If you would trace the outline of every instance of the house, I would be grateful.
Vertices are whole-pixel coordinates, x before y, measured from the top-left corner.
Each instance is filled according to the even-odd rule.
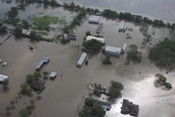
[[[35,90],[43,90],[46,86],[47,85],[45,81],[41,80],[34,80],[30,85],[31,88]]]
[[[139,110],[139,105],[134,104],[131,102],[125,99],[123,99],[123,101],[121,109],[121,113],[124,114],[129,114],[133,116],[138,116]]]
[[[9,79],[8,76],[0,74],[0,82],[2,82]]]
[[[76,34],[68,34],[68,39],[72,40],[76,40]]]
[[[116,56],[120,56],[121,52],[122,49],[117,47],[110,46],[106,46],[104,50],[104,53],[109,55]]]
[[[54,80],[57,74],[56,72],[51,72],[50,77],[51,80]]]
[[[100,18],[100,16],[91,15],[89,19],[89,23],[99,24]]]
[[[36,67],[36,70],[39,71],[44,64],[49,62],[50,58],[48,57],[43,57],[42,59]]]
[[[102,43],[105,43],[105,39],[92,36],[87,36],[86,39],[86,41],[92,40],[93,39],[98,41]]]

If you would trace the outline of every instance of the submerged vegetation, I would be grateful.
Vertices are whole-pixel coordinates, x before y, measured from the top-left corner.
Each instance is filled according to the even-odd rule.
[[[49,25],[52,23],[53,24],[57,24],[59,22],[59,18],[56,16],[49,16],[43,15],[45,16],[41,16],[35,17],[33,19],[34,23],[32,24],[34,24],[34,28],[41,30],[45,30],[49,31],[50,29]]]

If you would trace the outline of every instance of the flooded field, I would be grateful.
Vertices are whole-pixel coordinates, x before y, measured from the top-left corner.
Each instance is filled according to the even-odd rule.
[[[120,110],[122,99],[125,98],[130,100],[134,103],[139,104],[140,111],[139,113],[139,117],[174,117],[175,113],[173,110],[175,106],[174,100],[175,100],[174,92],[175,90],[174,86],[175,86],[174,72],[165,75],[166,72],[155,67],[154,64],[151,64],[147,57],[149,48],[153,47],[158,41],[162,40],[166,37],[170,37],[168,31],[163,29],[157,29],[150,27],[149,32],[151,35],[154,31],[153,40],[143,48],[142,45],[143,36],[138,27],[131,23],[112,21],[101,18],[100,22],[105,24],[101,34],[103,35],[106,40],[106,45],[119,47],[122,48],[125,42],[127,45],[127,50],[130,44],[136,44],[138,48],[143,54],[143,58],[140,64],[132,65],[134,64],[125,65],[126,59],[126,54],[118,58],[114,57],[111,57],[112,65],[102,65],[101,62],[105,56],[101,53],[90,58],[88,58],[89,63],[88,66],[83,65],[80,69],[76,67],[76,63],[82,52],[82,43],[86,32],[89,31],[93,34],[96,34],[96,30],[99,25],[90,24],[86,20],[81,26],[76,28],[77,36],[77,41],[71,41],[70,44],[63,45],[59,43],[38,42],[32,41],[26,38],[16,38],[12,36],[0,46],[0,58],[3,62],[7,60],[8,64],[6,67],[0,67],[0,73],[9,76],[10,80],[9,85],[9,90],[6,92],[3,91],[2,86],[0,86],[0,116],[3,116],[6,112],[5,108],[10,105],[10,101],[14,100],[20,90],[20,86],[25,80],[26,75],[34,72],[36,66],[44,55],[50,57],[50,62],[41,70],[41,74],[44,71],[52,72],[53,71],[59,73],[54,81],[47,80],[47,86],[41,94],[42,98],[41,100],[36,102],[36,107],[30,117],[50,117],[48,116],[57,117],[77,117],[78,112],[83,104],[84,97],[88,95],[87,85],[91,83],[97,83],[107,87],[109,86],[112,79],[120,82],[124,85],[124,89],[122,93],[122,98],[118,100],[111,110],[107,112],[106,117],[127,117],[127,115],[120,114]],[[73,17],[70,13],[61,9],[45,9],[42,7],[38,7],[34,4],[26,8],[28,10],[18,13],[20,17],[26,18],[31,15],[35,15],[39,12],[44,12],[44,13],[52,16],[61,12],[62,17]],[[154,79],[154,74],[159,73],[164,74],[172,85],[173,89],[169,91],[165,91],[160,88],[155,88],[153,83]],[[15,106],[15,110],[11,110],[11,116],[18,117],[20,109],[26,107],[29,99],[36,98],[36,94],[31,98],[23,96]],[[118,34],[119,25],[125,23],[126,27],[133,29],[133,32],[119,33]],[[5,35],[0,35],[0,42],[2,42],[9,34]],[[128,33],[133,39],[126,39],[126,34]],[[34,51],[30,51],[28,45],[34,47]],[[2,9],[4,9],[3,13],[8,11],[7,6]],[[80,48],[74,47],[74,45],[80,45]],[[57,33],[50,31],[51,35]],[[0,17],[4,17],[1,13]],[[11,4],[12,6],[15,2]],[[26,103],[22,102],[26,101]]]

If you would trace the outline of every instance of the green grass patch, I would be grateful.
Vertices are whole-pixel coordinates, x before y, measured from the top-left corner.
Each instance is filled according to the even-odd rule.
[[[59,17],[55,16],[41,16],[37,17],[34,17],[33,19],[34,23],[33,23],[37,29],[45,30],[48,29],[49,25],[51,24],[55,24],[59,22]]]

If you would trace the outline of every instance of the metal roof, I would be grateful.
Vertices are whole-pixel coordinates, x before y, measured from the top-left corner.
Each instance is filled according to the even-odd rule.
[[[9,76],[7,76],[0,74],[0,80],[1,82],[9,78],[7,77]]]
[[[108,51],[117,53],[121,53],[121,48],[110,46],[106,46],[105,51]]]
[[[50,77],[54,77],[58,74],[56,72],[51,72]]]

